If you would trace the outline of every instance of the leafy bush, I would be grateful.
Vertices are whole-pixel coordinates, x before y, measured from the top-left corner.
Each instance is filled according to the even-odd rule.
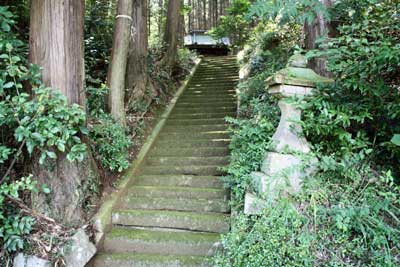
[[[398,146],[393,145],[390,141],[395,134],[400,132],[400,97],[398,88],[399,84],[398,78],[400,67],[400,20],[394,11],[400,8],[399,4],[394,4],[390,1],[382,1],[379,5],[373,0],[369,0],[357,5],[359,10],[350,10],[347,14],[347,21],[351,21],[351,24],[346,24],[339,27],[340,36],[330,40],[325,50],[319,53],[309,53],[312,54],[322,54],[329,58],[328,68],[335,76],[337,81],[334,86],[320,89],[321,93],[306,107],[304,126],[309,139],[318,144],[318,149],[323,150],[327,153],[344,153],[366,147],[373,149],[375,163],[390,166],[400,165],[400,150]],[[345,6],[339,5],[336,9]]]
[[[29,216],[24,216],[20,214],[19,210],[16,210],[14,206],[11,205],[7,202],[9,197],[20,198],[21,191],[32,191],[36,190],[36,183],[32,181],[32,177],[26,177],[12,183],[4,183],[0,185],[0,240],[3,245],[3,248],[8,252],[14,252],[25,247],[24,237],[31,232],[33,224],[35,222],[33,218]]]
[[[249,185],[248,173],[259,168],[261,155],[268,146],[268,140],[274,129],[260,136],[258,121],[267,120],[271,125],[277,118],[277,113],[263,113],[258,110],[272,111],[275,104],[259,101],[265,97],[262,69],[271,69],[268,75],[285,65],[283,61],[271,61],[272,68],[264,59],[276,54],[267,50],[273,47],[279,49],[289,42],[275,42],[276,38],[266,39],[265,45],[249,44],[242,63],[249,65],[250,77],[239,85],[242,103],[240,114],[246,118],[238,123],[232,139],[232,157],[227,179],[234,186],[233,191],[236,196],[233,207],[235,214],[231,232],[223,238],[224,252],[215,257],[213,266],[344,266],[398,266],[400,257],[400,209],[398,177],[399,154],[396,136],[399,132],[399,82],[398,77],[399,63],[399,23],[396,11],[399,7],[391,1],[337,1],[334,9],[337,15],[333,20],[344,23],[339,29],[340,36],[321,43],[329,45],[321,52],[312,52],[309,56],[329,56],[329,69],[336,78],[336,83],[330,87],[319,88],[320,90],[310,102],[304,104],[303,127],[308,140],[313,144],[313,151],[320,159],[315,175],[306,180],[301,194],[277,201],[274,206],[266,207],[261,216],[247,216],[242,213],[243,193]],[[282,49],[284,61],[291,53],[291,49]],[[253,131],[263,139],[253,143],[257,138],[248,133]],[[274,1],[275,5],[283,2],[299,3],[308,1]],[[291,10],[282,10],[289,18]],[[296,7],[296,12],[303,12]]]
[[[103,114],[93,120],[90,129],[90,136],[93,148],[96,154],[96,158],[101,162],[104,167],[114,171],[121,171],[129,167],[128,154],[128,148],[133,144],[126,133],[126,130],[113,120],[109,115]]]
[[[242,48],[249,36],[249,22],[245,18],[245,14],[246,14],[251,3],[247,0],[234,0],[229,8],[226,9],[227,15],[225,16],[221,16],[218,26],[210,30],[209,34],[218,40],[223,39],[221,38],[229,37],[233,47],[235,48],[235,50]]]

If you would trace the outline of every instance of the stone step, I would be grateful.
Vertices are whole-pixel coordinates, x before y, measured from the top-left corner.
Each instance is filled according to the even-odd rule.
[[[223,95],[231,95],[236,93],[236,91],[235,87],[229,86],[228,86],[224,88],[206,87],[197,87],[187,88],[187,89],[182,95],[182,97],[190,96],[199,95],[206,97],[206,96],[210,98],[217,97]]]
[[[187,126],[190,125],[199,125],[197,126],[206,125],[225,125],[226,123],[225,119],[223,118],[212,118],[208,119],[168,119],[166,123],[171,126],[174,125],[174,126],[183,125]]]
[[[177,156],[161,157],[148,157],[146,160],[147,165],[152,166],[162,166],[166,165],[171,166],[169,165],[176,166],[185,166],[189,165],[193,166],[212,165],[218,165],[225,166],[229,164],[229,157],[222,157],[218,156],[214,157],[209,156],[207,157],[194,157],[180,156],[178,153]]]
[[[231,140],[228,138],[220,138],[222,139],[217,138],[211,139],[213,138],[203,139],[196,138],[186,142],[182,142],[182,140],[176,139],[169,139],[165,138],[163,139],[159,139],[154,146],[153,149],[154,150],[162,149],[161,150],[167,149],[174,150],[178,151],[179,150],[183,151],[189,149],[193,150],[198,149],[200,154],[204,151],[204,153],[214,153],[209,150],[217,151],[217,149],[223,149],[221,148],[227,149],[227,147],[230,143]],[[220,152],[215,152],[216,154]]]
[[[199,145],[205,145],[205,143],[192,141],[192,143],[184,143],[180,146],[179,143],[173,143],[177,146],[170,146],[172,143],[168,143],[163,146],[163,143],[159,143],[149,154],[149,156],[174,156],[191,157],[222,156],[229,156],[229,148],[224,145],[219,147],[206,147],[208,146],[199,147]],[[206,142],[210,143],[213,141],[208,141]]]
[[[147,175],[161,175],[166,174],[164,175],[173,174],[189,175],[212,176],[218,176],[226,174],[221,169],[222,165],[193,165],[171,166],[166,165],[162,166],[147,166],[149,165],[143,167],[141,173]]]
[[[189,95],[195,93],[203,93],[204,95],[205,96],[209,94],[211,99],[212,95],[229,96],[236,93],[236,86],[231,84],[225,84],[223,85],[218,85],[212,86],[214,85],[208,85],[202,86],[198,85],[189,87],[185,90],[182,96]]]
[[[208,188],[215,188],[219,189],[223,188],[223,184],[221,180],[221,177],[217,176],[204,176],[182,175],[144,175],[135,177],[135,185],[144,186],[162,186],[185,187]]]
[[[220,107],[222,106],[214,107],[207,107],[209,106],[201,107],[178,107],[176,105],[171,113],[171,115],[177,114],[188,114],[193,113],[208,112],[212,113],[217,112],[235,112],[237,111],[237,107],[236,106],[232,107],[233,106],[227,107]]]
[[[194,85],[211,84],[219,85],[234,84],[238,82],[239,80],[239,78],[238,77],[225,79],[227,78],[216,80],[208,80],[203,77],[202,77],[198,79],[191,79],[188,84],[190,86]]]
[[[113,212],[112,217],[112,223],[116,225],[143,227],[149,227],[164,228],[184,230],[219,233],[224,233],[229,231],[229,216],[221,213],[204,213],[194,212],[174,211],[152,210],[118,210]]]
[[[156,253],[160,255],[180,255],[203,256],[212,256],[219,250],[221,246],[219,234],[213,233],[199,233],[189,232],[167,231],[161,231],[137,229],[122,227],[114,227],[106,236],[104,242],[104,252],[118,253],[131,252],[145,254]]]
[[[178,103],[200,103],[206,105],[211,103],[215,104],[216,103],[236,103],[236,99],[234,96],[230,97],[208,97],[210,96],[205,97],[192,96],[188,97],[183,97],[178,100]]]
[[[210,212],[227,213],[230,211],[229,204],[224,200],[215,199],[213,200],[191,199],[171,198],[139,198],[126,195],[121,198],[118,208],[123,209],[132,209],[155,210],[194,211],[199,212]]]
[[[184,101],[191,100],[197,100],[216,99],[220,99],[229,100],[233,102],[236,102],[236,97],[235,93],[215,93],[211,94],[203,93],[200,91],[195,91],[192,93],[188,92],[188,93],[181,96],[180,100],[186,100]]]
[[[198,199],[209,200],[227,200],[229,196],[228,190],[224,189],[206,188],[181,187],[159,186],[139,186],[133,185],[127,190],[127,195],[134,197],[144,197],[178,199],[193,199],[200,200]]]
[[[179,125],[171,125],[167,123],[163,128],[163,132],[183,132],[181,131],[188,132],[209,132],[222,131],[226,131],[228,127],[228,124],[219,124],[199,125],[183,125],[185,124]]]
[[[238,81],[238,79],[237,75],[217,75],[213,76],[206,74],[202,74],[200,73],[196,75],[195,79],[192,80],[194,81],[209,82],[213,82],[213,81],[217,82],[221,82],[221,80],[226,81]]]
[[[99,267],[210,267],[209,260],[211,260],[207,257],[195,256],[173,255],[146,254],[128,253],[111,253],[107,254],[103,253],[96,256],[93,262],[94,266]],[[152,253],[157,253],[153,251]]]
[[[236,113],[234,112],[219,112],[215,113],[205,113],[179,114],[172,114],[170,117],[170,119],[200,119],[219,118],[232,117],[236,117]]]
[[[237,104],[238,103],[230,101],[226,101],[224,102],[216,102],[204,103],[200,103],[192,102],[194,103],[188,102],[178,102],[175,107],[176,108],[201,108],[208,107],[212,108],[213,107],[217,108],[222,107],[232,108],[236,108]]]
[[[229,139],[230,137],[229,132],[227,131],[216,131],[212,132],[163,132],[159,135],[158,139],[162,141],[180,141],[184,146],[186,142],[190,142],[194,139],[196,139],[209,140],[209,141],[213,140],[217,141],[223,139]]]
[[[201,133],[213,133],[217,132],[226,131],[228,128],[228,124],[215,124],[201,125],[193,124],[183,125],[185,124],[174,125],[166,124],[163,129],[164,133],[178,133],[182,132]]]
[[[235,89],[235,88],[237,85],[238,81],[229,81],[219,82],[209,81],[205,81],[203,82],[193,82],[189,84],[188,85],[188,89],[200,89],[198,88],[205,89],[210,89],[210,91],[214,91],[212,90],[218,91],[218,90],[222,91],[228,89]]]

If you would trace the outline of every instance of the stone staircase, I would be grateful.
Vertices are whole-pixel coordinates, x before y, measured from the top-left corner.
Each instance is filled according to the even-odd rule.
[[[224,189],[219,176],[223,174],[220,167],[227,165],[229,137],[226,128],[225,116],[235,116],[236,106],[235,85],[238,79],[234,57],[207,57],[201,62],[185,90],[178,100],[159,136],[140,168],[139,172],[114,209],[112,217],[112,230],[106,234],[102,250],[93,261],[94,267],[190,267],[209,266],[208,260],[220,247],[220,234],[229,231],[229,208],[228,203],[229,191]]]

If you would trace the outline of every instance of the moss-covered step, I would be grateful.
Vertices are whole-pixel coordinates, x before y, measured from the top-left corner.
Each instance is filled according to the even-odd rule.
[[[234,93],[222,93],[214,92],[213,95],[209,95],[205,92],[203,92],[199,90],[194,90],[193,92],[185,94],[186,95],[182,96],[180,100],[196,100],[211,99],[209,98],[216,99],[228,99],[234,102],[236,102],[236,95],[235,97]]]
[[[227,122],[226,122],[225,118],[210,118],[202,119],[204,118],[196,119],[181,119],[171,118],[166,121],[166,126],[202,126],[219,125],[216,127],[221,127],[225,126],[226,129],[228,126]]]
[[[173,165],[153,166],[146,165],[141,169],[141,174],[152,175],[166,175],[170,174],[193,175],[216,176],[224,175],[226,173],[222,169],[223,166],[219,165],[187,165],[177,166]]]
[[[202,119],[217,118],[236,117],[236,113],[234,112],[223,112],[207,113],[203,113],[199,112],[201,113],[196,113],[172,114],[170,117],[170,119]]]
[[[209,132],[163,132],[159,135],[159,139],[157,140],[163,140],[174,141],[178,140],[183,143],[195,141],[203,139],[212,140],[225,140],[230,138],[229,132],[227,131],[213,131]]]
[[[220,249],[219,234],[209,233],[194,233],[182,231],[170,231],[160,230],[162,231],[137,229],[124,227],[115,227],[106,236],[104,243],[104,252],[130,252],[147,254],[154,253],[161,255],[179,255],[202,256],[210,256],[214,254],[216,250]]]
[[[193,199],[171,198],[165,198],[143,197],[134,197],[130,195],[124,195],[121,199],[119,204],[117,208],[124,209],[132,209],[155,210],[164,210],[185,211],[208,212],[212,212],[227,213],[230,211],[229,204],[225,200],[217,199],[206,200],[204,199]]]
[[[96,257],[93,263],[95,267],[211,267],[209,261],[211,260],[207,257],[197,256],[173,255],[145,254],[129,253],[102,253]]]
[[[211,108],[213,107],[217,107],[236,108],[236,105],[238,105],[234,102],[228,101],[230,102],[212,103],[191,103],[183,102],[177,103],[175,107],[178,108],[202,108],[206,106]]]
[[[113,224],[126,226],[149,227],[176,229],[196,231],[206,232],[223,233],[229,231],[229,216],[221,213],[206,213],[182,211],[148,210],[118,210],[113,212],[112,219]]]
[[[178,139],[170,138],[165,137],[164,139],[159,139],[156,143],[153,150],[158,149],[177,149],[175,150],[184,149],[199,149],[200,152],[202,149],[206,150],[214,148],[223,148],[228,149],[228,147],[230,140],[228,137],[220,138],[229,134],[225,134],[222,136],[218,135],[218,137],[214,136],[210,138],[209,135],[204,136],[200,139],[201,138],[196,137],[188,142],[182,142],[182,139]]]
[[[220,176],[205,176],[183,175],[142,175],[135,177],[135,185],[150,186],[175,186],[173,187],[181,186],[186,187],[207,188],[223,188],[223,183]]]
[[[236,98],[232,97],[225,96],[225,97],[205,98],[206,97],[201,98],[197,97],[190,97],[180,98],[182,99],[178,100],[178,103],[183,103],[202,104],[206,105],[211,104],[217,104],[224,105],[227,103],[236,103],[235,99]]]
[[[171,112],[171,116],[178,113],[179,114],[184,114],[182,113],[188,114],[195,113],[208,112],[212,113],[217,112],[236,112],[237,108],[236,106],[227,107],[215,106],[205,106],[203,107],[175,107],[173,111]]]
[[[212,156],[216,157],[219,156],[229,156],[229,148],[223,145],[223,143],[217,143],[220,141],[204,140],[195,140],[190,143],[180,144],[179,141],[173,143],[171,142],[158,142],[156,147],[148,154],[151,156],[160,156],[164,157],[173,156],[199,157]],[[216,145],[221,144],[221,147]],[[226,142],[225,140],[221,142]]]
[[[132,252],[148,254],[151,253],[156,253],[160,255],[180,255],[203,256],[211,256],[221,247],[220,238],[220,234],[214,233],[201,233],[177,231],[153,230],[146,230],[123,227],[114,227],[106,236],[104,242],[104,251],[114,253]]]
[[[214,123],[206,125],[178,125],[172,125],[168,123],[163,127],[163,132],[182,132],[180,131],[189,132],[207,132],[220,131],[224,131],[228,128],[228,124],[214,124]],[[185,121],[188,119],[178,119],[176,120],[170,120],[174,122],[175,122],[179,120]],[[202,120],[206,121],[208,119],[199,119],[197,120]],[[226,119],[222,118],[220,119],[224,120]]]
[[[135,197],[150,197],[159,198],[192,199],[215,200],[215,199],[222,200],[228,200],[229,196],[229,192],[225,189],[205,188],[180,187],[164,186],[140,186],[132,185],[127,191],[127,195]]]
[[[171,165],[176,166],[185,166],[189,165],[191,166],[214,165],[227,166],[229,162],[229,157],[223,157],[219,156],[213,157],[209,156],[201,157],[189,157],[185,156],[185,157],[178,155],[180,156],[157,157],[149,157],[146,159],[146,163],[150,166],[162,166],[166,165],[171,166]]]

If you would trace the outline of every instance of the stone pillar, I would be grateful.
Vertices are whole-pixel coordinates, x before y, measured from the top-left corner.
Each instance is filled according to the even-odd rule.
[[[302,155],[310,154],[310,146],[302,133],[302,129],[299,123],[301,119],[301,111],[293,102],[287,101],[292,98],[299,98],[303,101],[310,97],[317,83],[328,83],[332,80],[320,76],[310,69],[306,68],[307,62],[303,56],[299,55],[294,55],[289,59],[289,63],[287,67],[277,72],[266,80],[266,87],[269,93],[279,98],[279,105],[281,112],[281,118],[277,129],[272,138],[272,145],[269,151],[264,157],[260,172],[253,172],[251,175],[253,186],[253,192],[246,192],[245,201],[245,214],[260,214],[265,206],[274,202],[282,195],[295,194],[301,190],[302,182],[305,176],[312,176],[312,168],[303,168],[307,165],[311,165],[318,160],[310,156],[307,157],[307,162],[302,161]]]

